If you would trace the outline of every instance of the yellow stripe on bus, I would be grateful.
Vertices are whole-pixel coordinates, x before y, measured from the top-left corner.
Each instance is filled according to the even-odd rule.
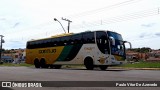
[[[26,50],[27,59],[26,57],[26,63],[30,64],[34,64],[34,61],[37,57],[40,61],[41,58],[44,58],[46,62],[46,64],[53,64],[57,59],[61,53],[64,47],[65,46],[61,46],[57,47],[53,47],[47,48],[34,49],[30,49]]]

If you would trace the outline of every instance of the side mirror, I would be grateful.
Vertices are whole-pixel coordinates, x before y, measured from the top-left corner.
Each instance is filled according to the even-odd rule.
[[[115,45],[115,39],[113,37],[109,37],[110,41],[112,45]]]
[[[126,41],[124,41],[124,43],[128,43],[130,45],[130,49],[132,49],[132,44],[130,42]]]

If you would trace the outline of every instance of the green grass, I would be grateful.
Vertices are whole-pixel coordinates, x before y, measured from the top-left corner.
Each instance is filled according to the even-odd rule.
[[[131,64],[125,64],[120,66],[120,67],[133,68],[160,68],[160,62],[144,62],[140,61],[142,62],[132,63],[133,64],[129,63]]]
[[[142,62],[132,63],[133,64],[130,63],[118,66],[118,67],[131,68],[160,68],[160,62],[146,62],[140,61]],[[13,66],[18,67],[22,66],[29,67],[34,67],[34,65],[32,65],[24,63],[19,64],[7,63],[2,63],[4,64],[0,64],[0,68],[2,66]],[[73,67],[69,65],[70,66],[67,65],[63,65],[69,68],[69,67]],[[75,67],[79,66],[77,67],[82,67],[82,65],[78,65]],[[117,66],[116,65],[116,67],[117,67]]]
[[[0,64],[0,66],[13,66],[17,67],[22,66],[28,67],[32,67],[33,65],[28,64],[24,63],[17,64],[11,63],[2,63],[4,64]]]

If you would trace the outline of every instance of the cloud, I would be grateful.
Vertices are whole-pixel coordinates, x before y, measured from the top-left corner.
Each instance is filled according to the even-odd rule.
[[[148,24],[143,24],[140,26],[144,27],[148,27],[146,28],[152,27],[157,23],[150,23]]]
[[[0,18],[0,21],[2,21],[6,20],[6,18]]]
[[[139,39],[140,38],[153,37],[160,37],[160,32],[153,33],[149,32],[147,33],[142,33],[139,35]]]
[[[139,38],[144,38],[149,36],[151,34],[147,33],[141,33],[139,36]]]
[[[24,48],[25,48],[25,44],[27,43],[21,41],[13,40],[6,40],[6,44],[5,42],[3,46],[6,48],[11,49]]]
[[[18,22],[14,24],[13,27],[14,28],[15,28],[21,24]]]
[[[11,17],[5,16],[7,17],[0,18],[1,23],[0,21],[1,28],[6,29],[10,29],[17,26],[19,23],[15,21],[17,21],[16,18],[12,17]]]
[[[138,37],[143,38],[146,36],[143,34],[142,34]]]
[[[160,37],[160,32],[154,34],[159,37]]]

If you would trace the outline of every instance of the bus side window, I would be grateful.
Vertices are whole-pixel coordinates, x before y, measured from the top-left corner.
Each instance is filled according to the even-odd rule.
[[[36,47],[43,48],[45,47],[45,42],[42,40],[41,40],[37,42]],[[39,44],[40,44],[40,45],[39,46]]]
[[[73,35],[71,38],[71,44],[80,44],[81,42],[82,34],[76,34],[77,35]]]
[[[27,42],[27,47],[28,49],[32,49],[32,42]]]
[[[52,45],[50,46],[55,46],[54,43],[54,38],[52,38],[50,44]]]
[[[42,48],[48,47],[47,42],[47,40],[41,40],[43,41]]]
[[[40,48],[41,44],[40,41],[34,41],[33,48]]]
[[[65,45],[64,44],[62,38],[63,37],[59,37],[58,45],[61,46]]]
[[[69,44],[72,45],[74,44],[74,36],[71,36],[70,40],[69,38]]]
[[[86,32],[88,33],[84,33],[83,36],[85,42],[88,43],[94,43],[95,42],[94,37],[94,33],[92,32]]]
[[[62,39],[61,36],[58,42],[58,46],[63,46],[63,41],[60,39]]]
[[[69,41],[72,46],[74,43],[74,39],[72,35]]]
[[[54,41],[54,46],[57,46],[57,41]]]
[[[108,43],[107,36],[105,32],[97,32],[96,38],[97,42],[98,43],[103,44],[107,44]]]
[[[65,45],[69,45],[69,42],[70,36],[64,36],[66,37],[62,37],[61,39],[63,42],[64,47]]]
[[[66,41],[67,45],[70,45],[71,44],[70,40],[71,36],[68,36],[67,40]]]
[[[33,50],[36,46],[36,44],[34,40],[32,43],[32,48]]]
[[[84,44],[85,42],[84,38],[81,38],[80,42],[82,43],[80,44]]]
[[[59,39],[57,38],[53,38],[52,40],[52,44],[53,46],[57,46],[59,43]]]
[[[52,46],[51,43],[51,39],[47,39],[46,46],[47,47],[51,47]]]

